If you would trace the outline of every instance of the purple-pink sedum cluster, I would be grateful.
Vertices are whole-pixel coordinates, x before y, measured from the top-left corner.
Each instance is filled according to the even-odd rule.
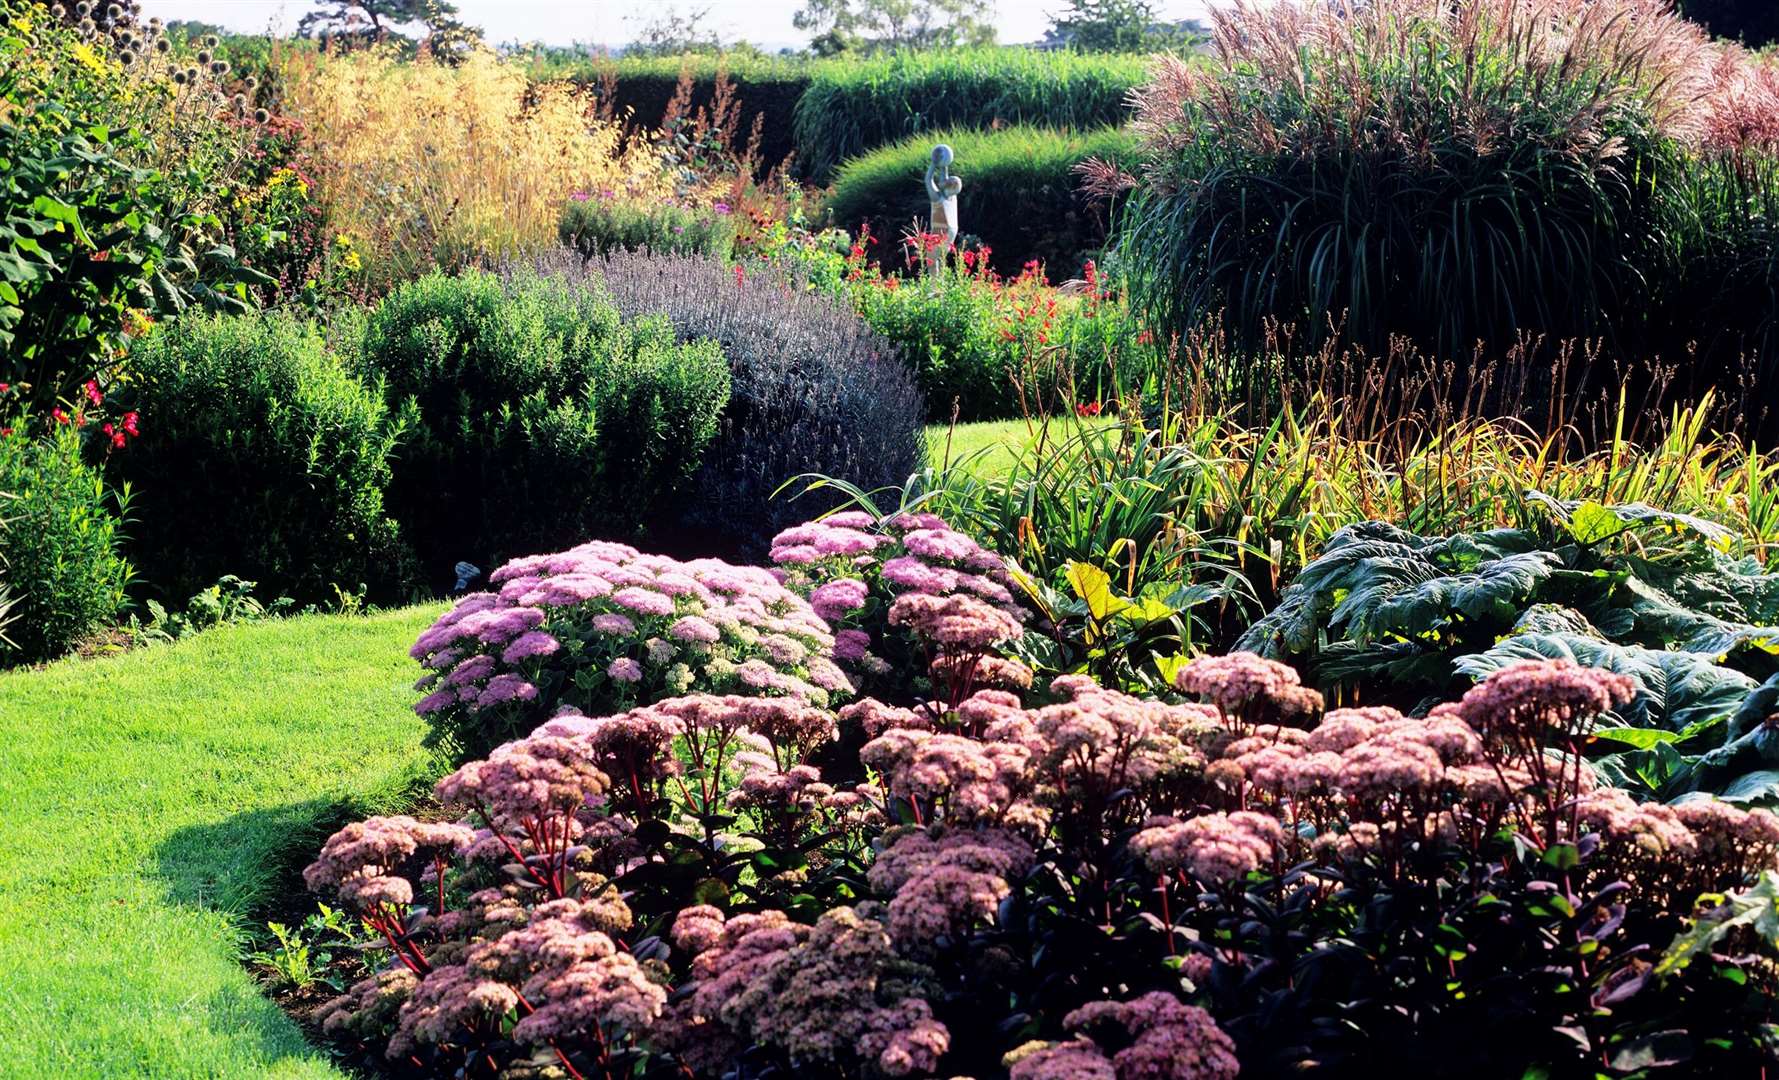
[[[557,554],[519,558],[493,572],[490,590],[466,596],[415,641],[410,653],[430,671],[416,686],[427,692],[415,709],[475,750],[516,734],[565,705],[598,713],[694,692],[790,696],[823,706],[853,691],[850,679],[834,662],[835,636],[810,605],[766,570],[709,560],[682,562],[598,540]]]

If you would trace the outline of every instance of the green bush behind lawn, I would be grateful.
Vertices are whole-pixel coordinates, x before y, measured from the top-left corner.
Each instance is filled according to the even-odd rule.
[[[405,649],[439,611],[431,605],[358,618],[306,617],[221,628],[182,642],[99,661],[68,661],[38,670],[0,674],[0,853],[0,1077],[338,1077],[240,964],[242,932],[279,887],[300,887],[296,874],[328,832],[348,817],[387,808],[432,773],[422,722],[410,710],[414,669]]]

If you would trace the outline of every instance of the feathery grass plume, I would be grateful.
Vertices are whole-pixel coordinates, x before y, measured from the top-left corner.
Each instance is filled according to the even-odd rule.
[[[1659,301],[1694,256],[1750,227],[1748,211],[1767,205],[1766,184],[1726,192],[1718,175],[1698,176],[1700,164],[1735,157],[1746,181],[1778,115],[1772,82],[1734,46],[1717,43],[1658,0],[1396,0],[1261,5],[1244,0],[1214,13],[1213,62],[1199,67],[1164,58],[1136,97],[1138,129],[1148,152],[1122,226],[1123,250],[1135,289],[1164,334],[1185,334],[1208,315],[1227,311],[1228,329],[1246,344],[1261,340],[1271,319],[1300,325],[1312,344],[1331,335],[1377,347],[1398,333],[1462,357],[1481,339],[1504,349],[1520,331],[1607,338],[1622,353],[1650,351],[1643,335],[1660,330],[1678,356],[1698,314]],[[1714,196],[1734,207],[1710,216],[1701,205]]]
[[[316,155],[316,178],[334,231],[357,238],[368,254],[366,276],[384,284],[413,277],[433,266],[455,267],[476,259],[531,255],[555,246],[562,205],[577,191],[611,191],[624,198],[655,201],[671,192],[669,179],[641,140],[626,143],[620,123],[589,118],[591,95],[567,83],[530,84],[522,66],[479,51],[452,65],[423,58],[405,63],[383,50],[363,50],[340,56],[295,53],[290,61],[308,70],[284,72],[286,109],[305,126]]]

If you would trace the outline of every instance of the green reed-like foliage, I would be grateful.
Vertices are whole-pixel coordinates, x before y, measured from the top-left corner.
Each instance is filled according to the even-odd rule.
[[[1772,84],[1738,52],[1711,44],[1702,31],[1651,0],[1463,0],[1457,4],[1385,0],[1368,4],[1239,6],[1218,16],[1214,60],[1197,68],[1164,62],[1140,98],[1138,123],[1149,154],[1123,217],[1122,250],[1134,291],[1163,330],[1184,333],[1208,316],[1221,316],[1240,341],[1258,342],[1274,319],[1377,347],[1397,333],[1461,357],[1480,340],[1505,347],[1523,332],[1605,337],[1618,355],[1677,354],[1707,326],[1696,305],[1665,298],[1709,296],[1734,272],[1744,297],[1771,285],[1769,229],[1761,225],[1769,183],[1758,161],[1775,100]],[[1742,307],[1734,327],[1765,318]]]

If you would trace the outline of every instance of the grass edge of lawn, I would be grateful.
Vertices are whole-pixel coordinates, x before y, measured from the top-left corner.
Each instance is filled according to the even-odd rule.
[[[0,845],[13,865],[0,864],[0,1075],[264,1076],[339,1077],[323,1051],[309,1044],[242,965],[244,933],[342,818],[399,807],[439,765],[419,744],[425,726],[410,710],[414,669],[405,649],[438,609],[429,605],[362,616],[302,616],[220,628],[174,644],[0,675],[0,741],[13,757],[0,779]]]

